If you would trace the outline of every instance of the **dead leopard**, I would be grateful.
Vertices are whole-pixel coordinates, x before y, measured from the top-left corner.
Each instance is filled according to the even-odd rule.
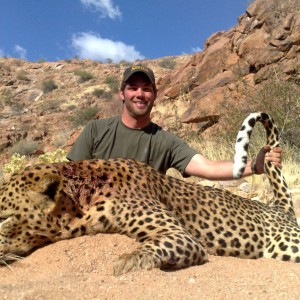
[[[300,230],[296,222],[291,198],[281,171],[270,164],[266,165],[267,174],[274,189],[275,200],[269,205],[240,197],[223,190],[189,183],[158,173],[149,166],[131,159],[111,159],[107,160],[94,160],[30,166],[0,186],[0,260],[5,261],[11,255],[23,255],[45,244],[88,234],[104,233],[120,233],[135,239],[141,244],[136,251],[121,256],[115,265],[114,270],[115,275],[142,269],[163,268],[182,268],[205,263],[208,259],[208,254],[246,258],[250,259],[263,257],[280,259],[286,261],[300,262],[299,246]],[[242,172],[246,158],[246,152],[239,149],[246,149],[252,129],[256,121],[262,122],[266,128],[269,145],[276,146],[278,142],[278,133],[275,125],[270,117],[262,112],[250,115],[244,122],[237,141],[237,166],[235,170],[236,177]]]

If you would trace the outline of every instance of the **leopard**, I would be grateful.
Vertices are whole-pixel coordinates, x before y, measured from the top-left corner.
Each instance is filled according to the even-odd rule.
[[[265,162],[265,172],[274,190],[274,199],[268,203],[239,196],[226,190],[191,182],[159,173],[147,164],[128,158],[113,158],[115,159],[73,161],[29,166],[12,176],[0,186],[0,261],[4,264],[13,263],[15,257],[25,257],[37,249],[58,241],[86,235],[114,233],[126,235],[138,242],[136,249],[130,253],[124,253],[114,263],[113,274],[117,276],[133,271],[157,268],[164,270],[176,270],[206,263],[210,255],[231,256],[247,259],[270,258],[300,263],[300,229],[297,223],[290,192],[280,169],[269,162]],[[237,178],[242,174],[247,162],[247,151],[252,130],[256,122],[262,123],[267,132],[267,143],[273,147],[278,146],[278,129],[270,115],[263,112],[256,112],[249,115],[243,123],[237,138],[233,176]]]

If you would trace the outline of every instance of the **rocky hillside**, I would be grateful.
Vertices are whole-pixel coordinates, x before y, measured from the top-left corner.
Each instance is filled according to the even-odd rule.
[[[296,93],[300,79],[300,0],[285,1],[277,0],[255,0],[249,7],[244,14],[239,17],[236,25],[228,31],[217,32],[206,40],[203,51],[196,54],[176,57],[166,57],[159,59],[140,62],[154,69],[157,78],[159,94],[153,114],[153,120],[165,127],[178,131],[188,129],[200,134],[204,132],[213,132],[225,125],[221,121],[233,113],[232,108],[244,115],[254,109],[263,109],[268,111],[272,105],[278,105],[274,98],[268,102],[254,101],[253,93],[260,90],[270,81],[290,83]],[[0,58],[0,122],[1,126],[0,139],[0,162],[6,159],[15,150],[24,149],[27,154],[39,154],[60,147],[68,149],[85,123],[86,119],[91,118],[97,110],[99,117],[107,117],[117,114],[121,107],[117,95],[118,82],[122,73],[129,63],[115,64],[105,64],[93,61],[71,60],[52,62],[29,62],[12,58]],[[289,98],[285,104],[289,117],[297,121],[300,109],[299,98]]]

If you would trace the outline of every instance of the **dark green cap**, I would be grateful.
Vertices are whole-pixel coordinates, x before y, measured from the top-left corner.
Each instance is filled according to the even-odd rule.
[[[152,84],[155,91],[156,91],[155,77],[153,71],[149,68],[142,65],[135,65],[128,68],[124,71],[123,77],[121,85],[122,89],[126,84],[128,80],[133,74],[138,73],[142,73],[146,75],[149,79]]]

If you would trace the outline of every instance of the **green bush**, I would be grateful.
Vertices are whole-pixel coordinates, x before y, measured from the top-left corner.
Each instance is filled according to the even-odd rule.
[[[114,92],[110,91],[105,91],[101,98],[107,100],[112,99],[114,94]]]
[[[166,58],[164,59],[159,62],[159,66],[163,68],[169,69],[171,70],[175,68],[176,66],[176,60],[173,58]]]
[[[79,76],[79,82],[82,83],[87,81],[93,78],[93,75],[90,73],[84,70],[78,70],[74,71],[74,74],[78,76]]]
[[[300,141],[300,120],[299,116],[300,106],[300,86],[293,82],[281,81],[273,78],[253,89],[247,85],[243,93],[247,101],[247,105],[233,105],[228,102],[228,105],[224,105],[224,109],[227,113],[220,118],[219,125],[220,130],[215,135],[215,139],[220,140],[225,140],[229,143],[233,144],[235,142],[237,131],[240,127],[244,119],[250,112],[261,111],[265,112],[272,116],[279,130],[281,147],[294,149],[295,156],[293,159],[299,161]],[[262,146],[265,142],[264,134],[265,130],[262,126],[257,125],[254,129],[249,149],[251,154],[252,149],[257,149]]]
[[[23,111],[24,107],[24,103],[23,103],[18,99],[16,99],[12,92],[9,88],[5,88],[0,95],[0,107],[9,106],[13,112],[19,114]]]
[[[14,104],[12,103],[16,102],[14,100],[14,96],[11,90],[12,89],[7,88],[3,90],[2,91],[0,95],[0,104],[2,104],[4,106],[10,106]]]
[[[33,153],[34,151],[38,149],[38,143],[34,141],[29,141],[21,140],[12,147],[10,151],[11,154],[17,153],[21,155],[29,155]]]
[[[259,88],[249,93],[248,92],[249,110],[252,111],[264,111],[270,114],[274,119],[280,132],[281,142],[295,147],[300,150],[300,120],[299,116],[300,106],[300,86],[296,83],[271,79]]]
[[[50,80],[47,80],[43,82],[42,83],[41,90],[42,88],[42,90],[45,94],[50,92],[58,88],[58,87],[53,79],[48,79]]]
[[[99,98],[106,100],[111,99],[112,99],[114,93],[111,91],[106,91],[103,89],[95,89],[92,94]]]
[[[47,99],[41,103],[41,108],[46,111],[61,111],[61,106],[65,101],[63,100],[51,99]]]
[[[30,81],[29,77],[28,79],[27,72],[25,70],[21,70],[17,73],[16,78],[19,80],[26,81]]]
[[[26,157],[25,155],[21,155],[18,153],[14,153],[11,157],[9,162],[5,164],[4,163],[3,170],[6,174],[7,173],[11,174],[16,173],[25,167],[26,163]]]
[[[99,108],[95,107],[89,107],[89,108],[77,111],[75,115],[74,116],[70,116],[69,119],[73,124],[76,128],[78,126],[85,125],[89,120],[93,119],[98,112],[99,110]]]
[[[73,104],[71,104],[66,107],[66,108],[71,111],[75,110],[76,108],[77,110],[77,106]]]
[[[26,165],[27,164],[29,164],[29,158],[24,155],[20,155],[19,153],[13,153],[8,163],[4,164],[3,168],[3,172],[5,173],[12,174],[16,173],[23,169]],[[48,152],[39,156],[37,161],[36,164],[47,163],[64,162],[68,161],[66,157],[67,154],[65,150],[59,148],[52,152]]]
[[[99,98],[104,99],[111,99],[113,97],[113,93],[110,91],[105,91],[104,89],[98,88],[96,89],[91,93],[94,95]]]
[[[119,91],[120,83],[118,78],[114,76],[108,76],[104,79],[104,83],[107,84],[112,92],[117,92]]]
[[[125,60],[121,60],[120,63],[121,66],[126,67],[126,68],[131,66],[132,64],[133,63]]]
[[[101,98],[101,96],[103,96],[105,92],[105,90],[101,88],[95,88],[92,93],[93,95],[99,98]]]
[[[66,151],[60,148],[59,148],[52,152],[48,152],[39,156],[38,159],[38,163],[45,163],[43,164],[59,162],[64,162],[68,161],[66,157],[67,154]]]

